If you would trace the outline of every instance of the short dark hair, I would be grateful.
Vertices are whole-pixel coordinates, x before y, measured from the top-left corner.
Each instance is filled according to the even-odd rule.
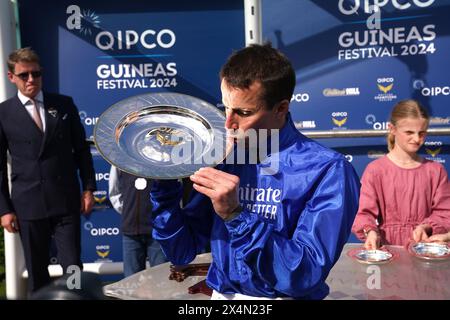
[[[25,47],[27,48],[23,48],[16,50],[9,55],[7,63],[8,69],[9,71],[14,73],[15,69],[15,64],[22,62],[33,63],[35,63],[40,64],[40,60],[39,57],[36,52],[31,49],[30,47]]]
[[[259,100],[264,103],[267,109],[272,109],[276,103],[286,99],[290,102],[296,83],[295,72],[290,62],[284,54],[272,47],[270,43],[260,45],[254,44],[235,52],[231,55],[223,66],[220,72],[220,76],[221,80],[225,80],[227,84],[233,87],[241,89],[247,89],[255,82],[260,82],[263,89]]]

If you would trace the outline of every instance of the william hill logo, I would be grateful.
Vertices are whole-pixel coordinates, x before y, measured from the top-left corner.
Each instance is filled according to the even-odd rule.
[[[342,126],[347,122],[348,117],[348,113],[346,112],[333,112],[332,115],[332,122],[333,122],[335,126],[334,129],[344,129],[347,128]]]
[[[374,98],[374,99],[379,101],[380,102],[389,102],[395,99],[397,99],[397,97],[392,91],[394,87],[394,78],[390,77],[385,77],[387,78],[378,78],[377,81],[377,87],[379,91],[379,92]]]
[[[297,129],[312,128],[316,128],[316,124],[314,120],[306,120],[308,121],[303,121],[295,122],[295,126]]]
[[[430,125],[449,125],[450,123],[450,117],[442,118],[444,117],[431,117],[430,120]]]
[[[356,96],[360,95],[360,92],[359,87],[355,87],[353,88],[345,88],[341,89],[333,88],[325,88],[322,92],[325,97],[329,97],[348,96]]]

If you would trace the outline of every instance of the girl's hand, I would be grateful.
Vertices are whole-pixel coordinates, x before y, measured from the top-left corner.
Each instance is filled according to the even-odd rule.
[[[413,240],[416,242],[422,242],[427,240],[429,236],[427,235],[430,234],[431,234],[432,229],[430,225],[424,224],[420,224],[422,225],[418,225],[413,231]]]
[[[364,246],[366,250],[375,250],[379,248],[380,248],[380,238],[378,234],[375,230],[370,230],[367,235],[366,242],[365,240]]]

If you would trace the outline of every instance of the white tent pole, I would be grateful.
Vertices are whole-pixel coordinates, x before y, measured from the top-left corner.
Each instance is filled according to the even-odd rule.
[[[261,0],[244,0],[245,29],[245,42],[247,47],[251,44],[262,44],[262,35],[261,4]]]
[[[6,63],[9,53],[17,48],[16,37],[15,3],[10,0],[0,0],[0,90],[0,101],[3,101],[12,96],[16,90],[7,78],[7,68]],[[19,235],[10,233],[4,230],[5,248],[6,289],[6,295],[7,299],[21,299],[26,298],[26,282],[22,277],[22,273],[25,269],[25,265],[22,246]],[[8,172],[10,169],[8,160]]]

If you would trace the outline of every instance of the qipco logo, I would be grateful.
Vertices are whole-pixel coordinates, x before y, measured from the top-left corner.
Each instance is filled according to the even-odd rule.
[[[391,3],[393,7],[399,10],[405,10],[410,8],[414,6],[421,8],[425,8],[430,6],[436,1],[434,0],[377,0],[355,0],[351,1],[345,0],[339,0],[338,6],[339,10],[342,14],[347,15],[357,14],[357,11],[362,8],[366,14],[373,12],[370,10],[374,7],[379,9]]]
[[[98,120],[98,117],[88,117],[88,115],[86,111],[79,111],[79,114],[80,118],[85,125],[88,126],[95,126]]]
[[[99,172],[101,173],[96,173],[95,176],[96,177],[96,181],[100,182],[101,181],[109,181],[109,173],[103,173]]]
[[[115,227],[116,228],[92,228],[90,231],[90,232],[92,236],[102,236],[106,235],[111,236],[117,235],[120,233],[119,228]]]
[[[373,124],[373,129],[376,130],[387,130],[389,127],[388,128],[389,122],[376,122],[374,123]]]
[[[309,94],[305,93],[297,93],[292,95],[291,102],[295,101],[296,102],[306,102],[310,100],[310,98]]]
[[[450,95],[450,88],[449,86],[445,86],[443,87],[426,87],[422,88],[421,92],[423,96],[436,96],[443,95],[447,96]]]
[[[113,228],[109,227],[107,228],[103,227],[99,228],[95,228],[92,222],[88,221],[84,223],[84,229],[88,231],[89,231],[90,235],[95,237],[98,236],[106,236],[104,235],[110,236],[114,236],[119,235],[120,231],[119,228],[115,227]]]
[[[385,77],[383,78],[378,78],[377,81],[378,84],[383,84],[390,83],[394,82],[394,78],[392,77]]]
[[[347,115],[347,112],[333,112],[332,115],[332,117],[347,117],[348,113]]]
[[[175,33],[169,29],[156,30],[148,29],[140,33],[139,33],[134,30],[119,30],[114,33],[107,31],[102,31],[97,34],[95,41],[97,47],[102,50],[120,50],[124,49],[128,50],[132,49],[139,44],[146,49],[163,48],[165,49],[173,47],[176,41]]]

